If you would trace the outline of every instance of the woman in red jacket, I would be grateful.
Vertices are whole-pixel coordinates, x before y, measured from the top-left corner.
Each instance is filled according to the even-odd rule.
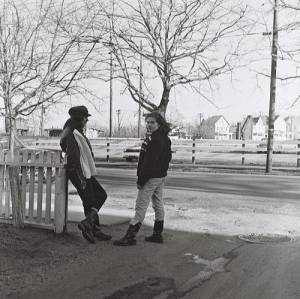
[[[114,241],[114,245],[121,246],[136,245],[136,236],[145,217],[146,212],[151,199],[153,208],[155,212],[155,218],[153,234],[150,236],[145,238],[146,241],[158,243],[162,243],[163,241],[162,235],[164,223],[164,215],[163,190],[165,179],[169,165],[172,156],[171,151],[171,142],[168,136],[170,128],[163,117],[157,112],[151,112],[146,117],[146,123],[147,133],[140,150],[137,172],[138,177],[137,182],[138,193],[135,208],[135,215],[133,219],[131,219],[129,227],[124,237],[119,240]]]

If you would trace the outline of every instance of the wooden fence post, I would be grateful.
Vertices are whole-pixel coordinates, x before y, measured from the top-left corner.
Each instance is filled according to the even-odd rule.
[[[297,156],[297,167],[300,167],[300,144],[298,144],[297,147],[298,147]]]
[[[6,166],[2,165],[0,167],[0,215],[1,217],[3,213],[4,215],[4,211],[3,198],[5,196],[4,191],[5,182],[4,184],[5,176],[5,167]],[[3,161],[4,161],[4,152],[2,149],[0,152],[0,160]]]
[[[55,233],[60,233],[64,232],[66,223],[65,214],[66,216],[66,189],[65,191],[66,183],[66,177],[65,168],[63,167],[57,167],[56,169],[55,182],[55,196],[54,217],[54,225]]]
[[[193,137],[192,141],[193,139],[192,150],[192,163],[195,164],[195,140]]]
[[[106,162],[109,162],[109,154],[110,148],[110,144],[108,141],[107,146],[107,151],[106,149],[107,153],[106,158]]]
[[[245,163],[245,144],[243,140],[242,149],[242,165],[246,164]]]

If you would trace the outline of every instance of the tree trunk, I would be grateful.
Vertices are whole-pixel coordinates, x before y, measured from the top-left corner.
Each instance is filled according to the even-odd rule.
[[[170,94],[171,88],[169,86],[165,86],[163,92],[161,101],[158,107],[159,112],[164,118],[166,113],[166,112],[169,101]]]
[[[24,227],[24,216],[25,212],[23,207],[21,194],[20,187],[20,179],[19,181],[20,168],[16,166],[8,166],[9,168],[9,174],[11,193],[12,205],[13,225],[17,227],[22,228]]]
[[[23,207],[20,186],[19,174],[20,174],[20,166],[8,166],[9,172],[9,179],[11,195],[12,207],[13,221],[13,225],[20,228],[24,227],[24,214],[25,212]],[[15,142],[16,126],[15,117],[11,115],[11,116],[6,119],[7,127],[9,139],[8,141],[9,147],[8,149],[9,161],[15,161]]]

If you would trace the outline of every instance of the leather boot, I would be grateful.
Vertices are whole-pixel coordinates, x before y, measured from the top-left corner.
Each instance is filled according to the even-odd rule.
[[[145,241],[149,242],[158,243],[163,243],[162,230],[163,232],[164,221],[155,221],[154,223],[154,227],[153,234],[151,236],[145,237]]]
[[[93,236],[93,231],[95,224],[96,220],[98,217],[98,215],[96,211],[95,210],[91,210],[87,215],[85,219],[81,221],[78,225],[79,230],[81,230],[82,234],[82,235],[85,239],[91,243],[95,243],[94,234]]]
[[[95,224],[93,228],[93,236],[97,239],[101,241],[111,240],[112,236],[104,233],[104,232],[101,231],[100,223],[99,218],[99,214],[95,222]]]
[[[119,240],[115,240],[113,243],[113,245],[120,246],[127,246],[136,245],[136,235],[138,232],[141,226],[141,225],[140,221],[138,224],[132,225],[130,224],[126,233],[124,237],[123,237]]]

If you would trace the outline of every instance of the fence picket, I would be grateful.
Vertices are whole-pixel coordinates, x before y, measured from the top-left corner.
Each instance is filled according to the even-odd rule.
[[[37,201],[37,219],[36,219],[38,223],[41,222],[42,218],[42,212],[43,194],[43,187],[44,171],[43,167],[38,167],[38,178]],[[43,163],[44,161],[44,153],[43,151],[39,151],[38,161],[39,163]]]
[[[5,215],[6,219],[10,219],[10,201],[11,203],[10,198],[11,194],[10,193],[10,189],[9,172],[9,167],[6,166],[5,169],[5,176],[4,180],[5,184]],[[11,161],[11,157],[9,152],[5,152],[5,161],[9,162]]]
[[[50,223],[51,219],[51,202],[52,184],[52,167],[47,167],[46,174],[46,198],[45,217],[45,223]],[[46,154],[45,158],[47,163],[52,162],[52,153],[50,152],[46,152]]]
[[[33,220],[34,202],[34,197],[35,179],[35,167],[31,165],[30,170],[29,189],[29,206],[28,217],[29,221],[31,221]],[[34,163],[36,159],[34,150],[30,154],[30,159],[31,163]]]
[[[26,210],[26,201],[27,183],[27,168],[26,166],[22,166],[21,169],[21,195],[23,207],[24,215],[25,219],[28,214]],[[24,151],[22,151],[22,162],[27,162],[28,160],[28,151],[26,150]]]

